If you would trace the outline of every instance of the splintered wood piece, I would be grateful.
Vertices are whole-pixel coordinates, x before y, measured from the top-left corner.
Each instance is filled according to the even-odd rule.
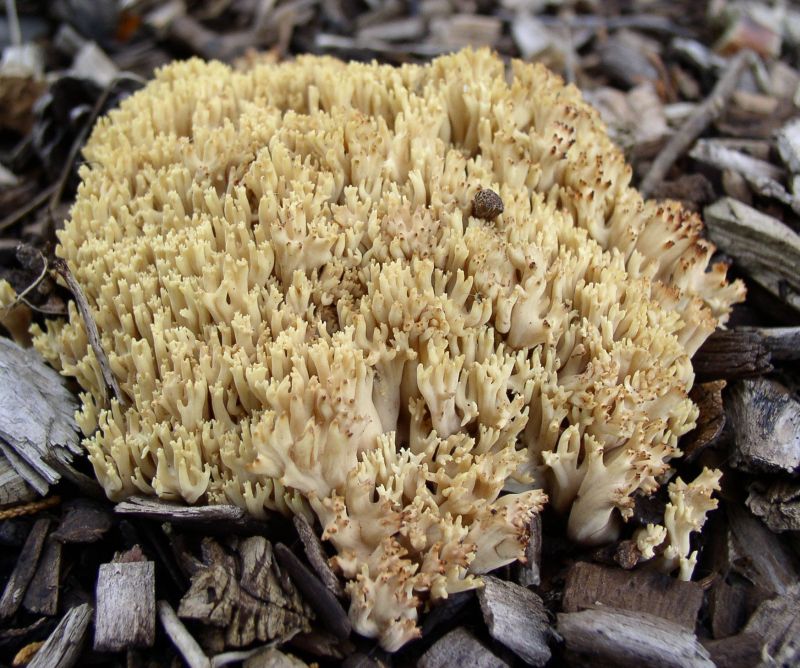
[[[312,605],[327,629],[342,639],[349,637],[352,627],[346,612],[339,601],[325,585],[283,544],[277,544],[275,549],[277,557],[281,565],[290,575],[294,584],[302,593],[308,602]]]
[[[344,598],[344,590],[339,580],[329,565],[324,549],[320,540],[313,528],[303,516],[298,514],[294,516],[293,523],[303,544],[307,558],[326,587],[338,598]]]
[[[47,541],[36,571],[23,600],[23,607],[31,613],[52,616],[57,613],[59,594],[59,585],[62,545],[51,536]]]
[[[16,472],[42,496],[46,495],[50,485],[60,480],[60,473],[49,462],[58,450],[59,456],[66,464],[73,455],[81,453],[74,413],[77,408],[76,399],[64,384],[65,380],[53,369],[47,366],[41,356],[33,349],[25,349],[6,338],[0,337],[0,449]]]
[[[761,657],[770,657],[769,665],[782,666],[798,665],[800,661],[800,605],[800,585],[795,584],[784,595],[764,602],[756,609],[745,627],[744,632],[757,635],[761,638]]]
[[[88,499],[80,498],[65,503],[65,514],[58,527],[53,533],[53,538],[63,543],[93,543],[100,539],[112,527],[112,515],[104,505]]]
[[[684,453],[684,461],[689,462],[694,461],[706,447],[715,442],[722,432],[726,421],[722,397],[722,391],[726,385],[726,381],[720,380],[695,385],[690,392],[690,397],[698,407],[699,411],[696,428],[684,437],[681,443],[681,447]]]
[[[800,311],[800,274],[796,271],[800,263],[800,236],[780,221],[734,199],[726,197],[705,208],[704,215],[711,240],[727,253],[734,257],[742,268],[757,282],[777,297],[794,308]]]
[[[724,566],[745,578],[764,591],[773,594],[785,594],[800,577],[800,568],[797,557],[784,545],[782,541],[759,521],[743,508],[731,504],[726,507],[728,529],[724,537],[723,554]]]
[[[113,563],[100,565],[96,590],[97,612],[95,626],[94,647],[95,651],[107,651],[114,652],[133,647],[151,647],[155,638],[155,576],[153,561],[141,562]]]
[[[731,380],[762,375],[772,370],[769,353],[758,334],[749,331],[721,330],[713,333],[704,343],[694,356],[692,362],[697,379],[702,382],[722,379]]]
[[[787,480],[777,480],[768,487],[762,481],[757,481],[752,484],[746,503],[753,514],[760,518],[772,531],[777,533],[785,531],[800,531],[800,482]]]
[[[265,523],[254,518],[243,509],[237,506],[229,505],[194,506],[185,506],[148,497],[137,497],[133,496],[118,504],[114,508],[114,512],[121,515],[144,518],[159,522],[169,522],[177,525],[196,526],[207,528],[220,528],[228,531],[233,528],[263,530]]]
[[[777,148],[783,162],[792,172],[796,174],[800,173],[800,119],[795,118],[780,129],[776,134]]]
[[[475,668],[507,668],[508,664],[495,655],[490,651],[463,627],[459,627],[444,636],[430,647],[417,663],[417,668],[448,668],[454,666],[469,666]]]
[[[727,412],[735,438],[731,459],[733,466],[750,471],[779,472],[783,471],[794,472],[800,467],[800,404],[786,388],[776,381],[766,379],[742,380],[732,388],[727,406]]]
[[[69,610],[28,665],[28,668],[69,668],[77,663],[92,617],[93,610],[90,604],[86,603]]]
[[[167,601],[159,600],[157,606],[159,619],[165,632],[190,668],[210,668],[211,662],[177,616]]]
[[[178,611],[179,617],[198,621],[224,630],[226,645],[233,647],[244,647],[258,641],[264,642],[276,639],[286,640],[299,631],[310,630],[309,620],[310,612],[291,580],[281,573],[273,559],[271,545],[262,537],[253,537],[239,542],[236,555],[229,554],[213,539],[205,538],[202,545],[203,563],[192,576],[190,587],[182,599]]]
[[[688,666],[700,668],[713,668],[714,664],[711,660],[708,652],[698,641],[695,635],[682,626],[650,614],[609,608],[594,608],[578,612],[558,614],[557,632],[565,639],[567,656],[577,660],[583,665],[611,665],[626,668],[684,668]]]
[[[542,529],[541,516],[537,513],[532,516],[530,523],[530,536],[525,551],[525,563],[518,563],[515,568],[515,578],[518,584],[525,587],[539,585],[541,581],[541,569]]]
[[[34,525],[27,538],[13,570],[0,599],[0,619],[8,618],[16,612],[20,605],[30,582],[34,575],[44,544],[51,521],[47,519],[39,519]]]
[[[477,593],[481,609],[490,634],[493,638],[514,652],[529,664],[535,666],[544,666],[550,658],[551,653],[547,643],[552,634],[544,605],[540,597],[532,591],[513,583],[504,581],[492,576],[486,575],[481,577],[485,585]]]
[[[628,572],[579,561],[568,571],[562,605],[564,612],[571,613],[599,605],[637,612],[644,612],[693,630],[699,610],[703,601],[703,590],[697,583],[680,581],[663,574],[652,571],[642,571]]]
[[[772,360],[795,360],[800,359],[800,327],[796,327],[752,328],[741,328],[737,331],[750,331],[756,333],[761,339],[763,345],[770,353]]]
[[[0,451],[0,507],[6,506],[12,504],[24,503],[33,500],[37,496],[35,490],[27,484],[25,480],[16,470],[5,456]]]

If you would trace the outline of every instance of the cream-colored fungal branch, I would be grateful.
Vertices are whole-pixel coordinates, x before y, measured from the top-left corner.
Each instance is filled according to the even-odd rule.
[[[612,538],[631,509],[633,494],[653,492],[678,451],[678,438],[694,426],[692,354],[742,297],[742,285],[725,283],[725,266],[708,267],[714,248],[702,238],[701,220],[674,204],[645,201],[630,185],[631,171],[580,94],[542,67],[516,62],[509,69],[489,51],[469,51],[399,68],[310,57],[239,71],[196,60],[170,65],[97,125],[86,147],[81,187],[57,249],[82,287],[127,405],[105,399],[102,376],[77,311],[36,331],[36,347],[83,388],[80,423],[97,477],[114,500],[139,492],[194,503],[234,502],[258,516],[270,511],[316,516],[337,553],[334,562],[348,582],[354,628],[393,650],[417,634],[417,614],[423,605],[479,584],[479,575],[522,557],[529,520],[549,494],[577,540],[596,543]],[[474,216],[473,198],[480,191],[496,193],[491,215]]]
[[[686,581],[690,580],[697,561],[697,551],[692,551],[690,543],[691,533],[700,531],[706,520],[707,513],[718,507],[718,501],[712,498],[712,492],[720,490],[721,471],[705,468],[695,480],[687,484],[680,478],[669,485],[668,491],[670,500],[665,509],[664,527],[650,524],[635,533],[636,544],[645,559],[653,558],[656,554],[655,550],[660,547],[664,547],[657,559],[658,568],[668,573],[679,570],[679,578]]]

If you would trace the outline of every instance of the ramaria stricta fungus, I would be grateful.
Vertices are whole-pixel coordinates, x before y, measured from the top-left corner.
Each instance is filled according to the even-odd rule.
[[[744,295],[740,283],[727,284],[724,264],[708,266],[714,247],[702,238],[702,222],[675,203],[646,202],[630,184],[632,172],[579,92],[541,66],[514,62],[507,77],[503,61],[487,51],[466,51],[417,66],[394,67],[310,57],[240,71],[196,60],[172,64],[98,123],[86,147],[81,186],[58,250],[85,291],[112,369],[130,405],[107,400],[100,371],[74,304],[67,322],[54,321],[35,333],[38,350],[84,388],[79,420],[96,474],[112,500],[139,492],[194,503],[236,503],[259,517],[270,511],[317,517],[336,554],[332,561],[346,579],[354,628],[392,651],[419,634],[417,619],[422,604],[480,585],[479,575],[522,557],[530,518],[547,499],[568,517],[568,534],[590,545],[613,539],[632,510],[634,494],[653,492],[666,477],[679,437],[694,427],[697,409],[687,395],[694,378],[690,357]],[[645,549],[668,540],[671,552],[662,559],[687,571],[688,535],[706,509],[717,478],[708,473],[699,492],[676,488],[673,515],[638,539]],[[505,209],[491,220],[473,213],[473,198],[482,189],[494,191]]]

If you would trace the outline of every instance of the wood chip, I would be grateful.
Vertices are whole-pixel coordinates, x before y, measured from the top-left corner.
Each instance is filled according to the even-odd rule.
[[[770,353],[771,359],[777,361],[795,360],[800,359],[800,327],[797,326],[793,327],[747,327],[739,328],[739,331],[750,331],[756,333],[761,339],[762,344]]]
[[[469,666],[473,668],[506,668],[508,664],[492,653],[471,634],[465,628],[461,627],[450,632],[435,643],[428,650],[419,660],[417,664],[418,668],[449,668],[455,666]]]
[[[681,447],[684,453],[684,461],[689,462],[693,461],[709,446],[715,443],[722,433],[726,420],[722,397],[722,391],[726,385],[726,381],[719,380],[711,382],[695,384],[689,395],[698,407],[699,413],[695,429],[684,437],[681,442]]]
[[[662,618],[693,630],[699,610],[703,602],[704,592],[697,583],[680,581],[658,572],[646,570],[628,572],[579,561],[568,571],[562,603],[563,612],[574,612],[599,605],[637,612],[642,612]]]
[[[62,545],[51,536],[47,540],[36,571],[23,599],[23,607],[31,613],[52,616],[56,614],[58,608]]]
[[[782,479],[767,485],[766,481],[757,481],[752,484],[746,503],[751,512],[758,517],[768,526],[770,530],[777,533],[785,531],[800,531],[800,482]]]
[[[34,575],[44,544],[51,521],[47,519],[40,519],[35,523],[28,536],[0,599],[0,620],[10,617],[16,612],[20,605],[30,582]]]
[[[800,592],[800,584],[795,584],[783,595],[761,604],[751,617],[744,629],[744,633],[754,634],[762,639],[761,648],[762,665],[779,666],[797,666],[800,662]]]
[[[513,583],[504,581],[492,576],[483,575],[484,586],[476,592],[490,634],[494,639],[510,649],[530,665],[537,666],[544,666],[550,658],[551,654],[548,644],[552,634],[545,607],[541,599],[536,593]]]
[[[54,450],[60,450],[68,461],[72,455],[82,454],[74,417],[77,406],[76,398],[65,387],[63,378],[53,369],[47,366],[35,349],[23,349],[8,339],[0,337],[0,449],[16,472],[42,496],[46,495],[50,486],[60,479],[60,473],[51,465],[50,458]]]
[[[723,536],[721,567],[740,575],[770,595],[785,594],[800,578],[800,565],[797,558],[783,542],[745,509],[729,504],[726,508],[728,527]]]
[[[282,544],[277,544],[275,550],[276,555],[281,565],[290,575],[294,583],[315,610],[326,628],[341,639],[346,639],[350,635],[352,627],[348,616],[341,603],[332,593],[296,556],[291,550]]]
[[[274,647],[269,647],[259,651],[243,662],[242,668],[306,668],[309,666],[305,662],[290,654],[283,653]],[[368,668],[366,664],[363,668]]]
[[[53,534],[53,538],[63,543],[92,543],[98,541],[112,527],[112,515],[105,505],[88,499],[78,498],[64,504],[65,514],[56,530]]]
[[[750,595],[747,584],[737,581],[733,584],[729,584],[724,578],[718,578],[712,586],[709,593],[709,604],[708,609],[713,637],[718,639],[731,636],[739,632],[747,621],[749,611]]]
[[[167,601],[159,600],[157,606],[159,620],[165,632],[190,668],[210,668],[211,662],[177,616]]]
[[[241,507],[230,505],[189,506],[166,502],[150,497],[138,497],[134,496],[114,506],[114,512],[120,515],[144,518],[163,523],[167,522],[178,525],[201,527],[208,530],[215,529],[222,529],[227,532],[233,529],[264,531],[265,523],[254,518]]]
[[[113,652],[135,647],[151,647],[155,638],[155,574],[153,561],[141,562],[113,563],[100,565],[96,590],[97,612],[95,624],[94,647],[95,651],[106,651]]]
[[[28,665],[28,668],[69,668],[77,663],[81,653],[86,635],[92,618],[92,608],[90,604],[85,603],[70,610],[56,627]]]
[[[761,664],[760,639],[756,634],[743,633],[723,639],[711,641],[705,641],[704,644],[716,666],[727,668],[750,668]]]
[[[701,382],[724,379],[731,380],[762,375],[772,370],[769,353],[763,344],[759,335],[750,331],[720,330],[713,333],[704,343],[694,356],[692,362],[697,379]]]
[[[776,136],[777,148],[783,162],[792,172],[796,174],[800,173],[800,119],[795,119],[783,126],[778,132]]]
[[[796,271],[800,263],[800,236],[778,220],[731,198],[722,198],[705,209],[704,215],[711,240],[727,253],[734,257],[742,268],[756,281],[774,295],[796,309],[800,311],[800,274]]]
[[[768,472],[797,471],[800,466],[800,403],[787,388],[776,381],[765,379],[741,380],[732,387],[726,409],[734,437],[734,445],[730,461],[735,467],[754,472],[764,471]]]
[[[525,587],[534,586],[538,586],[541,581],[541,573],[542,527],[541,515],[537,513],[532,516],[530,523],[530,536],[525,551],[525,563],[520,562],[515,565],[515,579],[518,584]]]
[[[309,620],[310,612],[289,578],[279,570],[273,558],[271,545],[262,537],[252,537],[239,543],[234,554],[230,554],[211,538],[203,539],[203,564],[192,576],[190,586],[180,603],[177,614],[182,618],[195,620],[224,630],[226,644],[230,647],[244,647],[257,641],[264,642],[276,639],[286,640],[298,632],[310,629]]]
[[[663,179],[677,159],[681,157],[708,125],[720,115],[733,92],[745,67],[752,57],[751,53],[744,51],[732,58],[708,98],[700,104],[663,149],[651,166],[639,188],[644,196],[648,196]]]
[[[567,658],[573,658],[585,665],[609,665],[634,668],[684,668],[688,666],[710,668],[714,666],[707,651],[698,641],[695,635],[679,625],[646,613],[628,611],[611,608],[596,608],[578,612],[558,614],[557,631],[565,639]]]
[[[24,503],[35,499],[37,495],[35,490],[27,484],[25,480],[14,468],[5,456],[0,451],[0,507],[6,506],[12,504]]]
[[[703,163],[714,167],[720,170],[732,170],[750,179],[760,178],[778,180],[785,178],[785,171],[769,162],[752,157],[742,152],[731,148],[723,142],[713,139],[702,139],[697,141],[689,153],[690,157]]]
[[[338,578],[329,565],[327,557],[320,539],[303,515],[295,515],[293,519],[294,525],[303,544],[307,558],[321,580],[330,591],[338,598],[343,598],[345,592]]]

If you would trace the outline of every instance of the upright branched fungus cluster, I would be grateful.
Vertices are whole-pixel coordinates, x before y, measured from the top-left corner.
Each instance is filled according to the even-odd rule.
[[[317,516],[346,580],[355,628],[393,650],[417,634],[416,620],[421,603],[477,586],[477,576],[521,557],[531,516],[549,495],[557,509],[569,514],[569,534],[582,542],[613,539],[637,492],[655,491],[698,411],[687,395],[694,379],[690,357],[743,294],[740,284],[727,285],[724,266],[708,267],[713,248],[701,238],[701,221],[676,205],[644,201],[630,185],[630,169],[578,92],[540,66],[514,63],[508,72],[500,59],[483,50],[439,58],[425,66],[390,67],[309,57],[241,72],[195,60],[171,65],[97,125],[88,144],[78,196],[58,248],[85,292],[112,368],[128,404],[108,399],[82,320],[72,306],[68,322],[51,322],[35,339],[39,350],[83,387],[80,423],[97,476],[113,500],[139,492],[194,503],[235,503],[260,516],[269,510]],[[491,221],[473,216],[472,200],[481,188],[499,193],[505,211]]]

